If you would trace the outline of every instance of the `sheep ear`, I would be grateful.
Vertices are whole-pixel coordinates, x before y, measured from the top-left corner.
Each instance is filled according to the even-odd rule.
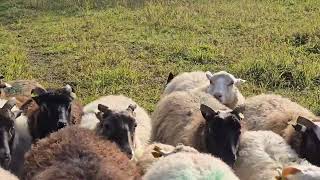
[[[137,107],[137,105],[135,104],[130,104],[127,109],[127,111],[134,112],[134,111]]]
[[[18,110],[13,112],[15,117],[15,119],[21,116],[23,111],[22,110]]]
[[[94,114],[96,115],[96,116],[99,121],[102,121],[103,119],[103,112],[98,112]]]
[[[313,128],[317,126],[314,122],[304,117],[300,116],[299,116],[297,120],[297,124],[302,125],[308,128]]]
[[[105,113],[106,112],[107,112],[111,111],[108,106],[106,106],[102,104],[98,104],[98,110]]]
[[[168,76],[166,84],[169,84],[172,80],[172,78],[173,80],[175,76],[174,75],[171,71]]]
[[[35,88],[31,90],[32,97],[38,96],[43,94],[46,93],[46,90],[42,88],[38,87]]]
[[[211,79],[213,76],[213,74],[209,71],[206,72],[206,78],[207,76],[208,80],[212,80]]]
[[[219,113],[215,111],[208,106],[203,104],[200,105],[200,110],[202,114],[202,115],[206,120],[210,120],[212,118]]]
[[[238,79],[235,79],[235,85],[238,86],[239,86],[246,82],[247,81],[240,78],[236,78]]]
[[[14,98],[9,99],[3,106],[2,109],[7,110],[11,110],[16,104],[16,99]]]
[[[73,87],[68,84],[64,87],[64,88],[67,93],[74,99],[76,99],[76,95]]]

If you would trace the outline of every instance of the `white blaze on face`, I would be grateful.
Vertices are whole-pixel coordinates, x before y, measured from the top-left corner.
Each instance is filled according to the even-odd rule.
[[[126,123],[125,128],[127,131],[128,141],[132,154],[132,159],[134,156],[134,144],[133,139],[132,139],[130,130],[127,124]]]
[[[67,109],[66,111],[65,107],[60,106],[58,107],[59,117],[59,121],[67,123],[68,122],[67,113]]]

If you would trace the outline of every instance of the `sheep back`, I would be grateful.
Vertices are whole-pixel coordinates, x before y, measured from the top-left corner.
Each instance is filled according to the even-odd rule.
[[[99,179],[99,177],[103,177],[113,179],[119,177],[119,172],[121,172],[123,178],[119,179],[132,179],[139,176],[139,171],[134,164],[131,163],[126,155],[120,151],[117,145],[96,135],[93,131],[75,126],[70,126],[53,133],[48,137],[40,140],[32,147],[31,151],[27,153],[26,157],[24,173],[23,179],[31,179],[34,177],[40,177],[44,179],[54,179],[56,177],[68,177],[68,179]],[[106,167],[106,162],[112,165]],[[52,174],[54,178],[50,178]]]
[[[294,129],[291,125],[288,125],[288,122],[295,123],[298,117],[301,116],[312,119],[317,119],[313,113],[300,105],[288,99],[278,95],[270,94],[263,94],[257,96],[251,97],[246,99],[244,115],[246,124],[248,130],[270,130],[280,135],[298,152],[300,152],[301,137]]]
[[[210,95],[204,92],[198,91],[191,91],[187,92],[181,91],[177,91],[165,97],[158,103],[152,116],[152,141],[163,143],[176,146],[178,143],[182,143],[185,145],[194,147],[200,151],[206,151],[205,145],[202,141],[203,132],[203,128],[205,121],[200,111],[200,105],[201,103],[205,104],[215,110],[228,110],[230,109],[223,105],[217,100]]]
[[[173,151],[175,147],[170,145],[159,143],[152,143],[144,148],[143,152],[141,154],[137,154],[136,152],[136,160],[137,164],[140,168],[143,174],[147,172],[147,171],[152,165],[152,164],[158,160],[159,160],[159,158],[155,158],[152,154],[153,151],[156,146],[160,148],[165,151]]]
[[[240,141],[239,151],[239,155],[235,164],[234,169],[236,174],[240,179],[253,180],[259,179],[263,179],[267,180],[272,179],[279,175],[279,170],[280,170],[287,165],[301,161],[296,153],[286,142],[282,137],[275,133],[271,131],[247,131],[242,134]]]
[[[237,180],[239,179],[235,176],[230,167],[220,160],[211,156],[207,154],[196,153],[184,152],[173,154],[166,157],[162,158],[153,164],[151,168],[148,171],[143,178],[145,180],[181,180],[186,179],[195,180],[200,179],[223,180],[221,179],[230,180]]]
[[[173,78],[167,85],[165,89],[163,94],[166,95],[167,95],[175,91],[185,91],[194,89],[200,87],[209,85],[209,81],[206,76],[205,72],[200,71],[196,71],[194,72],[185,72]]]

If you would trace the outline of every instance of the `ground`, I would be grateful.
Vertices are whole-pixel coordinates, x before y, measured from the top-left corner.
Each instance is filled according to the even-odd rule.
[[[47,87],[60,87],[68,83],[74,87],[80,100],[85,104],[102,95],[115,94],[123,94],[132,98],[148,110],[152,111],[162,92],[169,72],[176,74],[186,71],[203,70],[217,71],[225,70],[248,81],[240,90],[247,96],[268,92],[278,93],[291,98],[318,114],[320,111],[320,0],[263,0],[214,0],[156,0],[152,1],[136,0],[60,0],[56,1],[46,0],[0,0],[0,71],[8,80],[21,79],[35,79]]]

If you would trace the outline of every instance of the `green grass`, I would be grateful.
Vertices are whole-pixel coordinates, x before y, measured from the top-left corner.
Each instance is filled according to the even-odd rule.
[[[58,87],[68,83],[74,86],[81,101],[86,103],[102,95],[115,94],[124,94],[131,97],[151,112],[160,97],[169,72],[179,73],[184,71],[203,70],[217,71],[226,70],[248,81],[241,91],[248,96],[272,91],[289,97],[316,112],[320,113],[320,7],[320,0],[264,0],[236,0],[226,1],[222,0],[146,1],[123,0],[119,1],[85,0],[61,0],[57,1],[41,0],[0,0],[0,71],[9,79],[33,78],[50,87]]]

